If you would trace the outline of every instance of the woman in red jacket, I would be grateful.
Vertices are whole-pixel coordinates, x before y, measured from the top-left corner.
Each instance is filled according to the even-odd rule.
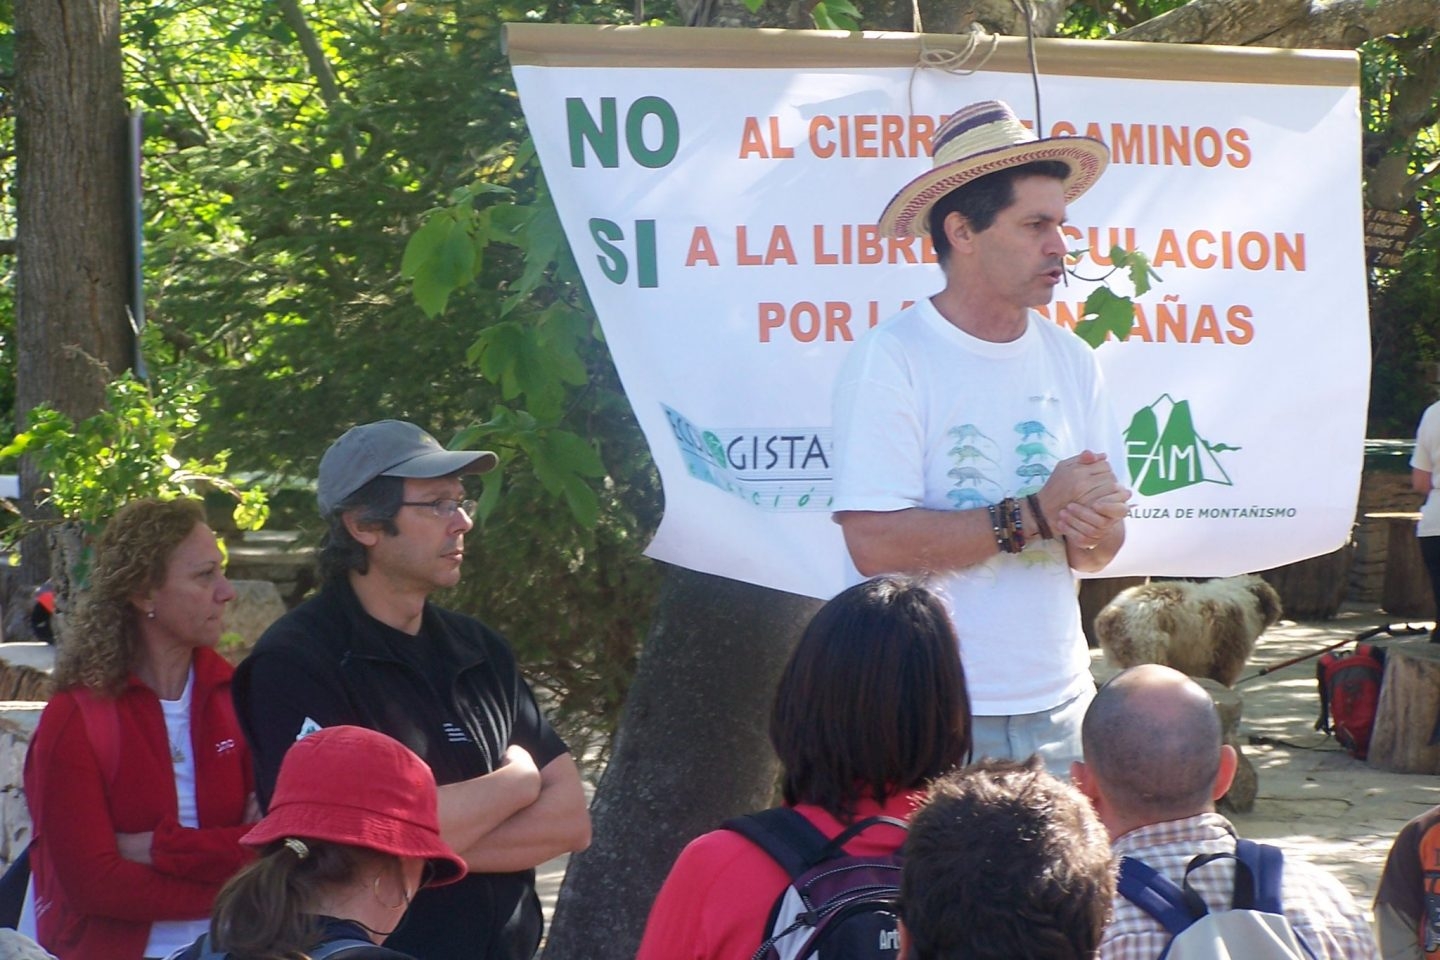
[[[908,820],[928,781],[970,758],[970,704],[955,633],[943,604],[917,579],[884,575],[849,588],[830,600],[809,623],[782,675],[771,715],[770,738],[783,767],[784,802],[831,840],[862,819],[879,816]],[[750,960],[765,939],[772,906],[790,882],[786,870],[739,833],[722,829],[702,835],[681,851],[651,910],[637,960]],[[865,829],[843,845],[847,854],[869,858],[894,852],[904,840],[904,830],[884,824]]]
[[[55,671],[56,693],[42,714],[26,760],[25,789],[36,833],[31,849],[38,940],[65,960],[135,960],[164,957],[203,934],[214,897],[225,881],[251,858],[238,840],[258,817],[250,758],[230,701],[230,667],[213,649],[220,637],[223,610],[236,594],[224,574],[224,560],[198,500],[131,502],[116,514],[97,544],[89,589],[65,636]]]

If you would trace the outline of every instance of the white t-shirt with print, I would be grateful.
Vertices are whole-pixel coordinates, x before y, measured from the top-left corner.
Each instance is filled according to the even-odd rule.
[[[1025,332],[1013,342],[995,343],[971,337],[944,319],[927,298],[873,329],[851,349],[836,381],[834,400],[835,511],[953,510],[978,508],[1040,489],[1058,461],[1088,449],[1108,454],[1117,476],[1123,477],[1122,445],[1093,352],[1081,339],[1032,311]],[[1016,555],[1000,554],[983,563],[936,578],[933,585],[947,604],[957,633],[975,715],[1014,715],[1051,709],[1083,692],[1091,682],[1073,575],[1059,541],[1036,541]]]

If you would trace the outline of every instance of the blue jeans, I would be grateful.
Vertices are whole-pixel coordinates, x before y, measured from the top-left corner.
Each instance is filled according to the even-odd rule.
[[[972,735],[975,759],[986,757],[1024,760],[1034,753],[1040,755],[1050,773],[1069,783],[1071,761],[1082,760],[1081,723],[1095,692],[1092,686],[1073,698],[1049,710],[1020,715],[974,716]]]

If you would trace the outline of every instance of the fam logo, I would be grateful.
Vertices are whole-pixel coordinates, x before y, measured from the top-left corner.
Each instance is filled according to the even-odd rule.
[[[832,501],[831,444],[829,429],[794,427],[770,428],[709,428],[699,426],[674,409],[661,404],[690,476],[735,495],[761,509],[779,511],[828,510]]]
[[[1202,483],[1214,483],[1229,486],[1234,484],[1221,461],[1221,456],[1242,449],[1222,442],[1212,442],[1197,433],[1189,402],[1185,400],[1176,401],[1165,393],[1153,403],[1135,413],[1124,433],[1128,469],[1132,484],[1139,493],[1149,496],[1169,492]]]

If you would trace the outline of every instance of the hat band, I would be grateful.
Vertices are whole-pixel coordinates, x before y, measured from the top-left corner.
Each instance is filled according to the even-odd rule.
[[[998,104],[978,109],[968,110],[950,117],[947,122],[937,134],[932,149],[932,156],[939,153],[943,146],[957,137],[990,123],[1005,123],[1011,119],[1010,114]]]

